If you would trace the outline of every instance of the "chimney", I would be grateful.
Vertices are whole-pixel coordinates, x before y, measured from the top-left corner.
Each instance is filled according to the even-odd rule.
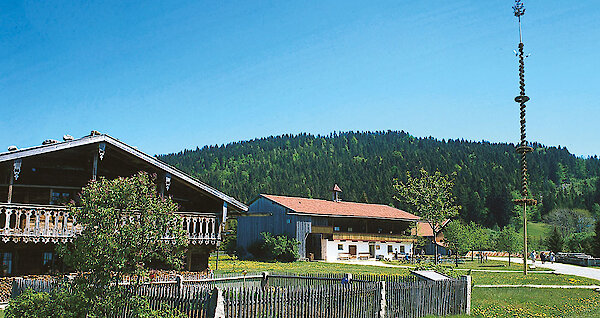
[[[340,187],[336,184],[334,184],[334,187],[330,190],[333,192],[332,199],[335,202],[339,202],[341,201],[340,194],[342,191]]]

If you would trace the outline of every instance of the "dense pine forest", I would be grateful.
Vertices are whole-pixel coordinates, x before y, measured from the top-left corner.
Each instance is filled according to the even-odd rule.
[[[514,144],[418,138],[402,131],[356,132],[333,133],[328,136],[318,136],[307,134],[277,136],[233,143],[221,146],[207,146],[174,154],[160,155],[160,159],[247,203],[259,193],[265,193],[330,199],[330,190],[335,182],[343,189],[343,200],[387,204],[403,208],[394,198],[393,179],[405,180],[407,172],[416,175],[421,168],[430,171],[438,170],[445,174],[455,174],[455,194],[462,208],[460,216],[466,221],[473,221],[488,227],[504,226],[518,219],[511,200],[519,194],[519,163]],[[537,221],[555,208],[579,208],[600,214],[600,161],[598,157],[578,158],[566,149],[533,144],[535,151],[528,156],[531,193],[540,203],[530,216]]]

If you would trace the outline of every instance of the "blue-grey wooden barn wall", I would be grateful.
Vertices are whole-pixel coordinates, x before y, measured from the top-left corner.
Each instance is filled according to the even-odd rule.
[[[300,258],[306,257],[306,237],[311,231],[312,218],[309,216],[301,216],[287,213],[291,210],[263,197],[260,197],[249,205],[247,215],[238,217],[237,242],[238,246],[247,250],[250,245],[261,239],[260,232],[269,232],[275,235],[286,235],[292,238],[296,238],[300,242],[299,249]],[[318,226],[327,222],[326,219],[319,218]]]
[[[238,217],[237,241],[239,247],[246,249],[253,243],[261,239],[260,232],[269,232],[275,235],[283,234],[293,238],[297,238],[297,221],[310,221],[309,217],[298,216],[286,213],[288,209],[278,204],[263,197],[260,197],[250,205],[246,216],[242,216]]]

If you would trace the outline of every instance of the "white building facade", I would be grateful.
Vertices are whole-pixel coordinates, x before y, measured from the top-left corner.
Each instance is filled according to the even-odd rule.
[[[366,241],[328,240],[325,260],[331,262],[340,260],[359,259],[388,259],[401,258],[412,255],[413,247],[413,242],[394,242]]]

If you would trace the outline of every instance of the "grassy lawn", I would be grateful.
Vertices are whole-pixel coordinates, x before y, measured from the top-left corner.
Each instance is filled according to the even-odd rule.
[[[473,290],[472,299],[472,313],[471,317],[600,317],[600,293],[589,290],[576,289],[566,290],[523,288],[498,289],[500,288],[477,288]]]
[[[351,273],[356,274],[369,273],[403,275],[409,275],[409,269],[385,267],[348,264],[339,264],[319,262],[294,262],[292,263],[266,262],[234,260],[230,258],[224,259],[220,257],[218,269],[214,271],[217,273],[240,273],[244,270],[250,273],[262,272],[265,271],[279,273],[295,273],[302,274],[325,273]],[[210,268],[214,270],[216,267],[216,259],[211,257],[210,262]]]
[[[249,273],[253,273],[265,271],[280,273],[296,273],[301,274],[324,273],[349,273],[358,274],[362,273],[408,275],[410,270],[403,268],[397,268],[374,266],[317,262],[299,262],[287,263],[248,261],[235,260],[228,257],[221,257],[219,261],[219,267],[217,273],[240,273],[245,270]],[[523,276],[521,272],[515,270],[515,273],[478,272],[472,271],[473,285],[492,285],[497,284],[522,285],[526,284],[541,285],[600,285],[600,281],[591,279],[568,275],[557,275],[550,273],[536,273]],[[477,265],[467,261],[468,265],[462,264],[466,268],[470,267],[475,268]],[[215,258],[210,258],[211,268],[215,269]],[[501,261],[488,261],[488,264],[501,264]],[[463,274],[467,274],[466,270]]]
[[[529,274],[526,276],[519,272],[511,273],[477,272],[472,272],[471,274],[474,285],[502,285],[506,284],[511,285],[523,285],[527,284],[536,285],[600,285],[600,281],[571,275],[557,275],[550,273],[541,273]]]

